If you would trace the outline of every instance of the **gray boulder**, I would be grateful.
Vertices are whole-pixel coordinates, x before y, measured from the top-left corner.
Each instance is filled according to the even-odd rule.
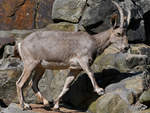
[[[21,110],[17,104],[13,103],[11,103],[8,107],[8,108],[2,110],[1,112],[4,113],[34,113],[36,112],[30,111],[25,111]]]
[[[52,9],[54,0],[43,0],[45,1],[41,0],[37,0],[39,1],[36,1],[36,7],[35,22],[35,28],[37,29],[38,28],[42,28],[46,26],[48,24],[53,23],[52,18]]]
[[[148,105],[149,105],[150,101],[150,89],[148,89],[148,90],[143,92],[139,99],[140,103],[142,103]]]
[[[149,18],[148,14],[149,8],[147,7],[149,3],[149,1],[145,0],[146,1],[138,0],[140,1],[128,0],[123,0],[125,1],[120,1],[118,2],[123,9],[124,11],[124,15],[127,16],[127,10],[129,9],[131,12],[131,19],[130,24],[127,29],[128,30],[127,34],[128,36],[128,40],[131,42],[145,42],[148,40],[149,40],[149,24],[148,22]],[[104,0],[106,1],[101,0],[97,0],[91,1],[93,0],[88,0],[87,3],[86,7],[83,13],[83,15],[81,19],[80,24],[84,26],[89,33],[93,34],[101,32],[105,30],[106,30],[112,26],[110,22],[111,17],[114,13],[118,13],[115,11],[117,11],[116,6],[113,5],[111,1],[112,0]],[[119,24],[119,18],[117,23]],[[143,21],[143,17],[144,15],[144,19]]]
[[[108,93],[109,94],[105,94],[104,96],[98,98],[95,103],[94,103],[90,106],[89,111],[92,110],[91,112],[94,113],[132,113],[132,112],[128,104],[129,103],[125,103],[127,102],[123,100],[118,94]],[[97,105],[94,105],[95,104]]]
[[[74,0],[76,1],[72,0],[55,0],[53,5],[52,14],[52,19],[57,20],[67,21],[75,23],[78,23],[80,18],[82,14],[82,12],[86,4],[86,0]]]
[[[106,1],[100,0],[88,0],[87,3],[87,5],[83,13],[83,15],[81,19],[80,24],[84,26],[87,30],[91,30],[92,32],[96,32],[101,31],[108,29],[111,25],[110,26],[109,19],[110,17],[113,12],[113,6],[110,0],[104,0]],[[101,27],[97,28],[99,30],[95,30],[99,25]],[[92,28],[94,29],[93,31]]]

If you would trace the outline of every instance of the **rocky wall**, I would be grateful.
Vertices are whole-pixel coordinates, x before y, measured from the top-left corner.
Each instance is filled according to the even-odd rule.
[[[127,14],[127,9],[131,9],[131,22],[127,29],[128,30],[127,35],[132,48],[126,53],[118,53],[117,49],[112,46],[106,49],[103,54],[97,57],[92,67],[94,74],[99,85],[105,89],[105,94],[99,97],[99,96],[93,92],[92,84],[87,76],[84,72],[81,73],[71,87],[70,91],[63,97],[62,102],[65,106],[73,107],[73,109],[80,109],[92,113],[149,113],[150,101],[150,93],[149,89],[150,85],[150,45],[149,47],[150,35],[149,21],[150,15],[150,0],[117,0],[117,1],[123,9],[126,16]],[[110,0],[61,0],[0,0],[0,112],[8,113],[12,110],[17,113],[22,112],[16,104],[9,104],[12,103],[18,103],[16,91],[16,82],[22,72],[23,65],[20,59],[14,57],[14,50],[15,42],[21,41],[29,34],[38,30],[52,30],[75,31],[73,32],[84,31],[89,33],[92,35],[105,30],[111,27],[110,20],[111,16],[116,13],[118,14],[116,7],[112,4]],[[50,102],[56,99],[56,98],[61,91],[68,72],[68,70],[55,71],[53,70],[47,70],[39,84],[39,87],[42,93]],[[25,90],[25,98],[28,103],[40,103],[29,86]],[[119,18],[117,22],[119,26]]]
[[[43,0],[6,0],[1,0],[0,3],[0,30],[24,29],[31,29],[42,28],[51,23],[55,23],[63,22],[74,23],[85,28],[90,34],[93,34],[101,32],[107,29],[111,26],[112,26],[110,22],[111,17],[114,13],[118,13],[116,7],[112,4],[111,0],[76,0],[78,1],[70,0]],[[124,11],[124,13],[127,17],[127,10],[129,9],[131,12],[131,21],[129,26],[128,27],[128,37],[129,41],[134,43],[141,42],[149,43],[150,36],[149,32],[150,30],[149,25],[150,27],[149,20],[150,16],[149,12],[150,10],[149,6],[150,4],[149,0],[137,0],[139,1],[131,0],[117,0],[122,7]],[[119,17],[118,19],[118,26],[119,24]]]

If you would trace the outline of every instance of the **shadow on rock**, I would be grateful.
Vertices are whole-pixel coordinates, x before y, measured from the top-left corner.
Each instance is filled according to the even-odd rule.
[[[4,100],[0,99],[0,107],[7,108],[5,107],[9,107],[2,101]]]
[[[80,75],[77,79],[72,85],[68,93],[65,95],[64,96],[62,100],[64,101],[62,102],[70,106],[73,106],[74,108],[87,110],[89,105],[93,102],[99,98],[99,96],[93,91],[93,87],[90,80],[86,74],[85,73]],[[94,73],[96,80],[99,86],[105,89],[105,88],[111,84],[120,82],[120,81],[129,77],[133,77],[142,72],[134,73],[122,73],[115,69],[106,69],[101,72],[95,73]]]

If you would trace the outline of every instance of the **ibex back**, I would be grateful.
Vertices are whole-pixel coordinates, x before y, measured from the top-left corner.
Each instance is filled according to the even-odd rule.
[[[76,77],[82,70],[86,72],[89,77],[94,88],[94,91],[98,93],[99,95],[104,94],[104,90],[98,86],[93,76],[93,72],[90,68],[90,66],[93,62],[98,54],[101,54],[104,50],[106,48],[110,45],[112,44],[116,45],[116,47],[122,51],[123,50],[128,49],[129,46],[128,43],[126,35],[126,31],[123,27],[124,21],[123,11],[117,3],[113,1],[113,2],[117,7],[120,13],[120,26],[118,27],[114,26],[108,30],[98,34],[92,36],[84,32],[74,32],[52,31],[38,31],[33,33],[26,37],[23,41],[18,44],[18,50],[22,60],[24,64],[24,69],[22,74],[18,81],[16,82],[17,90],[19,101],[23,109],[29,109],[31,108],[28,104],[24,102],[23,89],[25,85],[26,82],[30,79],[31,79],[30,83],[32,84],[32,88],[35,93],[42,101],[44,105],[48,105],[48,100],[42,96],[40,92],[38,87],[38,83],[42,76],[46,68],[47,69],[70,69],[70,71],[64,85],[64,87],[62,91],[58,97],[55,102],[54,108],[57,109],[59,108],[59,101],[64,94],[68,91],[71,84]],[[34,69],[35,70],[36,74],[32,77],[31,78],[31,73]],[[128,17],[128,20],[130,20],[130,17]]]

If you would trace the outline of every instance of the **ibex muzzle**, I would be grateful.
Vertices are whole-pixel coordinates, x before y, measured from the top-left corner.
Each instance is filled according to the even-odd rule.
[[[111,37],[110,40],[111,44],[112,44],[118,49],[122,52],[126,52],[129,48],[131,46],[129,46],[126,34],[123,33],[125,33],[123,29],[119,28],[115,28],[117,29],[113,30],[113,32],[110,37]]]
[[[99,95],[104,94],[104,90],[98,86],[93,75],[94,74],[91,69],[90,66],[93,62],[98,54],[101,54],[108,46],[112,44],[116,45],[117,48],[121,50],[128,48],[128,42],[126,37],[126,33],[123,27],[123,12],[119,5],[115,2],[113,0],[113,2],[117,7],[120,13],[121,21],[120,27],[116,28],[116,26],[107,30],[103,32],[92,36],[85,32],[74,32],[52,31],[38,31],[31,34],[25,38],[22,42],[18,43],[17,47],[21,58],[24,64],[24,69],[22,74],[18,81],[16,82],[18,98],[21,106],[23,109],[27,109],[31,108],[26,102],[25,104],[23,93],[23,89],[26,83],[30,80],[30,84],[32,85],[32,88],[36,95],[40,98],[44,105],[48,105],[48,100],[44,97],[42,95],[38,87],[38,83],[46,69],[70,69],[70,71],[64,85],[64,87],[62,91],[58,97],[55,102],[54,108],[57,109],[59,108],[59,101],[66,92],[68,91],[71,84],[76,77],[82,70],[85,71],[90,79],[93,86],[95,92],[99,94]],[[31,78],[31,74],[34,69],[35,71],[35,75]]]

